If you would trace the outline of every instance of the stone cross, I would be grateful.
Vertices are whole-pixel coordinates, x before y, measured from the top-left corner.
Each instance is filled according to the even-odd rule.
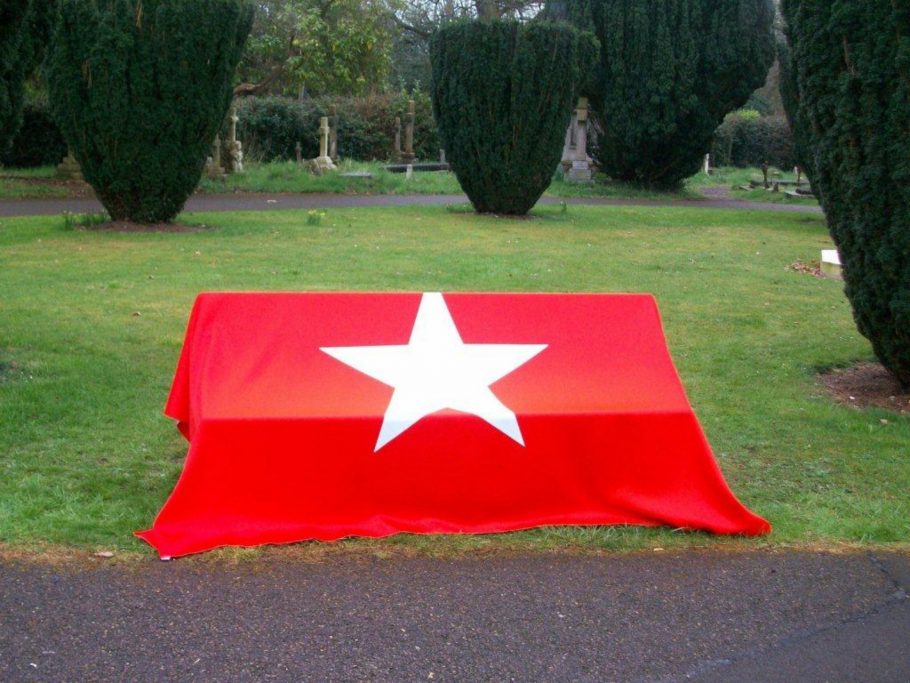
[[[239,118],[235,107],[232,111],[230,118],[229,135],[228,143],[229,163],[228,171],[232,173],[243,171],[243,161],[242,143],[237,139],[236,134],[237,123]]]
[[[206,165],[206,173],[211,178],[218,178],[222,177],[224,173],[221,160],[221,150],[222,144],[220,134],[216,134],[216,137],[212,144],[211,150],[211,154],[208,158]]]
[[[568,175],[568,180],[576,182],[590,182],[592,178],[592,170],[588,159],[587,146],[588,102],[587,98],[581,97],[578,101],[574,119],[575,131],[575,149]]]
[[[316,167],[319,173],[329,170],[333,170],[336,168],[332,160],[328,155],[329,143],[329,118],[324,116],[320,118],[320,126],[319,130],[320,138],[320,154],[314,161]]]
[[[414,141],[415,107],[415,101],[409,98],[408,105],[408,109],[406,118],[405,137],[405,148],[402,157],[402,161],[407,164],[413,163],[415,156],[413,147]]]

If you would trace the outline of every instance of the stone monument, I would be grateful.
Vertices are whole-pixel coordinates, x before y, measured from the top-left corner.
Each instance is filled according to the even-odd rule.
[[[592,182],[593,174],[587,152],[588,98],[580,97],[578,103],[573,122],[576,128],[575,133],[575,147],[567,177],[570,182]]]
[[[212,144],[211,150],[211,154],[207,159],[205,166],[205,173],[210,178],[216,179],[224,177],[224,170],[222,166],[221,155],[222,142],[219,134],[216,134],[216,138]]]
[[[414,142],[415,108],[415,101],[409,98],[405,130],[405,147],[401,157],[402,162],[406,164],[412,164],[415,158],[414,150],[413,146]]]
[[[243,172],[243,160],[242,143],[236,138],[236,127],[239,120],[236,111],[236,106],[232,110],[230,118],[229,135],[227,147],[229,157],[227,170],[231,173]]]
[[[329,136],[330,130],[328,117],[324,116],[320,118],[320,126],[319,130],[320,138],[320,153],[318,157],[313,160],[313,166],[317,173],[322,173],[326,171],[335,170],[336,167],[328,153],[329,147]]]
[[[302,162],[302,146],[300,142],[301,141],[297,141],[295,145],[295,153],[296,161],[298,165]]]
[[[80,166],[68,148],[67,154],[58,166],[57,165],[55,176],[60,179],[67,180],[84,181]]]

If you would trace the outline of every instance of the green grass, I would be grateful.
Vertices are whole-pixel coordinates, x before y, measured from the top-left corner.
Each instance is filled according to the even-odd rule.
[[[745,168],[722,167],[713,169],[711,176],[700,173],[687,180],[685,184],[686,189],[696,192],[700,189],[715,187],[722,187],[730,190],[730,198],[749,201],[769,203],[783,203],[803,205],[818,205],[818,201],[814,198],[795,198],[787,196],[784,192],[791,187],[782,188],[780,192],[769,192],[761,187],[745,190],[741,188],[749,186],[751,180],[760,180],[764,177],[760,168]],[[781,172],[776,169],[771,169],[770,181],[776,180],[795,181],[797,176],[790,172]]]
[[[317,176],[294,162],[275,162],[260,164],[248,164],[243,173],[235,174],[216,180],[205,177],[200,181],[200,191],[208,193],[243,192],[286,193],[406,194],[463,194],[453,172],[415,172],[410,179],[402,173],[393,173],[384,169],[383,164],[345,161],[340,164],[338,172]],[[545,195],[560,197],[634,198],[639,199],[700,199],[696,192],[685,189],[675,192],[659,192],[611,182],[608,178],[600,176],[596,183],[584,184],[565,182],[559,171]],[[370,172],[373,178],[345,178],[340,174],[351,171]]]
[[[0,199],[41,198],[65,197],[70,194],[68,189],[64,186],[42,181],[48,181],[53,178],[54,167],[48,166],[25,169],[11,169],[0,167]]]
[[[870,357],[869,345],[856,333],[841,284],[788,271],[788,263],[813,260],[830,243],[820,217],[764,212],[674,208],[549,206],[537,210],[533,220],[494,219],[444,207],[328,210],[319,225],[307,225],[307,211],[186,215],[181,220],[210,226],[202,232],[171,234],[116,234],[64,228],[63,218],[0,218],[0,478],[0,543],[13,548],[53,545],[149,552],[130,532],[148,527],[176,481],[187,446],[162,412],[192,301],[200,290],[471,290],[654,292],[661,306],[669,344],[691,399],[732,488],[743,501],[776,525],[772,537],[749,545],[907,544],[910,540],[910,419],[874,410],[859,411],[833,404],[816,385],[816,370]],[[337,547],[367,548],[372,552],[459,552],[464,549],[569,547],[621,549],[743,543],[663,530],[597,528],[540,530],[492,537],[398,538],[381,541],[350,541]]]

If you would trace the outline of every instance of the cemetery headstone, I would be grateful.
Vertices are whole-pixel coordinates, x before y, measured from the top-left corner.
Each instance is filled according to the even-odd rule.
[[[69,149],[67,154],[57,167],[55,175],[58,179],[69,180],[83,181],[84,179],[82,175],[81,168]]]
[[[320,140],[320,153],[318,157],[312,161],[319,173],[331,170],[335,170],[336,167],[328,153],[329,149],[329,139],[330,129],[328,117],[324,116],[320,118],[320,126],[319,130]]]
[[[243,161],[242,143],[236,138],[236,130],[239,119],[235,106],[232,110],[230,118],[229,137],[227,146],[229,157],[227,170],[231,173],[243,172]]]
[[[207,159],[205,167],[205,172],[208,177],[213,178],[221,178],[224,174],[224,169],[222,168],[221,153],[222,142],[220,137],[217,133],[211,148],[211,154]]]
[[[593,175],[587,151],[588,98],[580,97],[573,121],[576,128],[575,135],[575,147],[571,167],[568,174],[568,180],[575,182],[591,182]]]

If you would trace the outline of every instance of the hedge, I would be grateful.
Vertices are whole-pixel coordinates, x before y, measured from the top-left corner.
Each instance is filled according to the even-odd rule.
[[[417,159],[434,160],[438,158],[440,147],[437,129],[433,117],[428,93],[417,91],[362,97],[325,97],[303,100],[277,96],[249,98],[238,101],[238,137],[242,141],[246,158],[257,161],[290,160],[295,159],[295,144],[300,141],[304,159],[318,156],[318,130],[320,117],[337,112],[338,128],[338,153],[340,157],[358,160],[391,160],[394,147],[394,122],[396,115],[402,119],[402,147],[404,142],[405,115],[409,98],[415,99],[415,124],[414,145]],[[223,138],[227,133],[226,125],[221,132]]]
[[[757,167],[766,162],[772,166],[782,169],[788,169],[795,166],[794,146],[792,133],[785,117],[776,116],[760,117],[746,117],[739,113],[734,113],[727,116],[724,122],[715,132],[711,153],[714,166]]]

